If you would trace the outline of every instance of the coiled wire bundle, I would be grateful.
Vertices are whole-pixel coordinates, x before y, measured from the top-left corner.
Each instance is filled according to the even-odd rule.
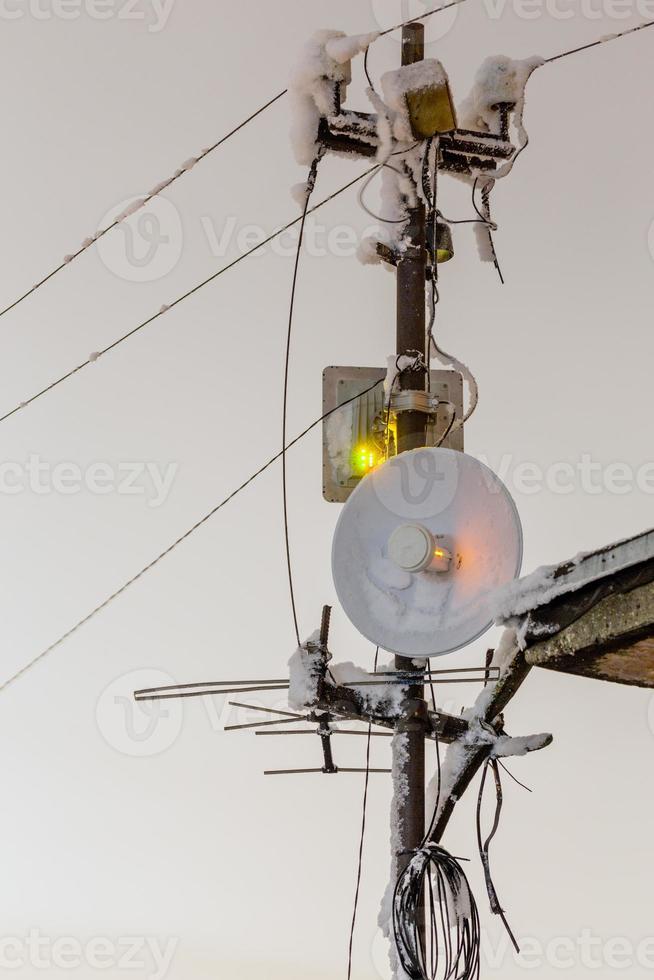
[[[393,921],[396,945],[402,967],[410,980],[478,980],[480,968],[480,931],[478,910],[468,882],[459,862],[442,847],[433,843],[426,843],[413,857],[396,884],[393,905]],[[424,909],[425,928],[421,927]]]

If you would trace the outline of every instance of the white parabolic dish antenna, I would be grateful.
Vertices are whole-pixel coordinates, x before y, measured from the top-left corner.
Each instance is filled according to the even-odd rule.
[[[404,453],[386,462],[362,481],[343,508],[335,531],[332,554],[332,571],[338,597],[350,621],[368,640],[388,651],[409,657],[424,658],[454,651],[477,639],[492,625],[490,594],[519,576],[522,559],[522,529],[515,503],[502,481],[487,467],[470,456],[449,449],[427,448]]]

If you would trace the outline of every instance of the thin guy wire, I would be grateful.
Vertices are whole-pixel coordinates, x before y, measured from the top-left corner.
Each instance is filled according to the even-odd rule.
[[[349,941],[348,964],[347,980],[351,980],[353,957],[353,947],[362,875],[363,857],[367,816],[367,807],[369,784],[372,729],[372,722],[369,722],[367,736],[367,740],[364,790],[362,806],[362,816],[355,895]],[[379,652],[378,645],[375,652],[373,673],[377,671]]]
[[[309,204],[315,185],[320,157],[314,159],[310,169],[295,257],[289,311],[286,345],[283,388],[282,431],[282,484],[284,535],[289,591],[293,623],[299,649],[301,644],[295,595],[289,532],[287,481],[286,444],[290,358],[293,322],[300,261]]]

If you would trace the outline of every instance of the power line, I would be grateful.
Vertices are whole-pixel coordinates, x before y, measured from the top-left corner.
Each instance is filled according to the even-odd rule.
[[[196,157],[192,157],[183,163],[172,176],[160,182],[143,198],[135,202],[106,227],[88,237],[77,250],[66,256],[62,262],[22,294],[0,311],[0,318],[14,309],[71,264],[106,235],[134,214],[146,207],[153,199],[171,186],[179,179],[265,111],[289,93],[286,87],[274,96],[229,132],[204,150]],[[466,1],[464,0],[454,0],[442,7],[438,7],[410,20],[422,20]],[[381,37],[401,28],[412,21],[408,21],[379,33]]]
[[[545,59],[545,64],[552,63],[569,56],[613,41],[648,28],[654,26],[654,20],[652,20],[617,33],[607,35],[597,40]]]
[[[180,296],[171,303],[161,307],[159,311],[146,319],[101,350],[91,355],[87,359],[52,382],[0,417],[0,424],[74,376],[104,355],[108,353],[177,306],[236,265],[302,221],[302,214],[299,217],[291,221],[259,243]],[[315,212],[370,174],[375,168],[373,167],[351,181],[307,211],[307,216]]]
[[[209,155],[280,99],[287,93],[286,89],[271,99],[215,143],[205,149],[197,156],[188,160],[169,178],[156,185],[145,197],[135,202],[106,227],[85,240],[79,249],[66,257],[60,264],[11,303],[0,311],[0,318],[8,313],[66,268],[107,234],[143,208],[162,192],[167,189]]]
[[[0,693],[61,645],[134,584],[204,525],[220,510],[253,482],[320,423],[340,409],[362,397],[384,382],[380,379],[360,393],[350,398],[321,416],[308,426],[281,450],[272,457],[239,486],[201,518],[164,550],[72,627],[8,679],[0,685]]]

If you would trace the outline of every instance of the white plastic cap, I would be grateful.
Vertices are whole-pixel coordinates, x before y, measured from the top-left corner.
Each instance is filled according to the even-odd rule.
[[[392,561],[405,571],[414,573],[422,571],[429,567],[432,562],[435,548],[435,539],[429,530],[420,524],[404,524],[395,529],[388,542],[388,554]]]

